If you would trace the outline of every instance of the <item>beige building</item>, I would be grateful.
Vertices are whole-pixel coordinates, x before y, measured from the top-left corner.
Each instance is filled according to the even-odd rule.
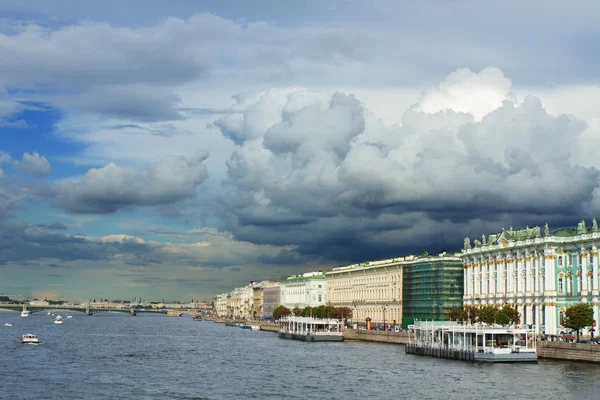
[[[337,307],[345,306],[353,309],[353,320],[361,323],[365,322],[366,318],[371,318],[372,323],[384,323],[384,318],[387,323],[398,322],[402,320],[402,263],[413,260],[415,256],[410,256],[376,261],[372,261],[335,268],[326,273],[326,297],[327,303]]]

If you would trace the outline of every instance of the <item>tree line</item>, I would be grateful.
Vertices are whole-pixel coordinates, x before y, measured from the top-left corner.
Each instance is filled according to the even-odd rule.
[[[476,306],[469,306],[453,308],[447,315],[449,320],[465,321],[469,321],[472,323],[484,323],[488,325],[496,324],[503,325],[518,324],[520,319],[520,315],[516,309],[508,305],[506,305],[501,308],[497,305],[486,305],[478,309]]]
[[[291,315],[305,317],[323,318],[342,319],[348,319],[352,318],[352,309],[349,307],[336,307],[328,305],[322,305],[315,307],[308,306],[303,308],[296,307],[290,310],[282,305],[280,305],[273,311],[273,318],[277,319]]]

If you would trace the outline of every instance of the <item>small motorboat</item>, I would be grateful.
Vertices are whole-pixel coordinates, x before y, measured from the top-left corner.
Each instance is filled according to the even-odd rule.
[[[67,320],[68,319],[72,318],[72,315],[66,315]]]
[[[39,344],[39,338],[36,336],[38,335],[30,334],[26,334],[21,336],[21,343],[38,344]]]
[[[57,315],[55,320],[54,323],[55,324],[63,324],[63,321],[61,316],[59,315]]]
[[[260,331],[260,326],[256,325],[252,325],[251,327],[252,331]]]
[[[49,313],[48,311],[47,315],[51,315],[50,311]]]
[[[29,317],[31,314],[31,312],[27,310],[23,310],[21,313],[21,317]]]
[[[8,327],[12,327],[12,324],[10,323],[5,323],[4,325]]]

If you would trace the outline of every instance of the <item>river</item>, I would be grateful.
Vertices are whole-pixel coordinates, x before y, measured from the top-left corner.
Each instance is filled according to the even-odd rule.
[[[206,321],[195,321],[188,317],[171,317],[141,314],[135,317],[122,314],[101,314],[90,316],[75,313],[61,325],[52,324],[54,318],[44,313],[34,313],[30,318],[22,318],[15,312],[0,312],[0,399],[267,399],[418,399],[600,399],[600,365],[540,360],[539,364],[521,365],[502,364],[490,365],[404,355],[404,346],[361,342],[327,343],[308,343],[279,339],[275,333],[250,331]],[[36,333],[43,343],[39,345],[24,345],[19,342],[20,334]],[[12,327],[3,326],[7,322],[13,323]]]

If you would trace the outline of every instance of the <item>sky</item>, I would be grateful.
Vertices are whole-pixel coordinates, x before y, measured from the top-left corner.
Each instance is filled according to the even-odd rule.
[[[222,1],[94,1],[0,0],[0,292],[41,298],[85,300],[89,298],[168,300],[211,299],[213,295],[245,284],[358,262],[418,253],[460,250],[466,235],[473,239],[507,228],[549,224],[551,230],[600,217],[600,71],[600,3],[592,0],[556,1],[395,0]]]

